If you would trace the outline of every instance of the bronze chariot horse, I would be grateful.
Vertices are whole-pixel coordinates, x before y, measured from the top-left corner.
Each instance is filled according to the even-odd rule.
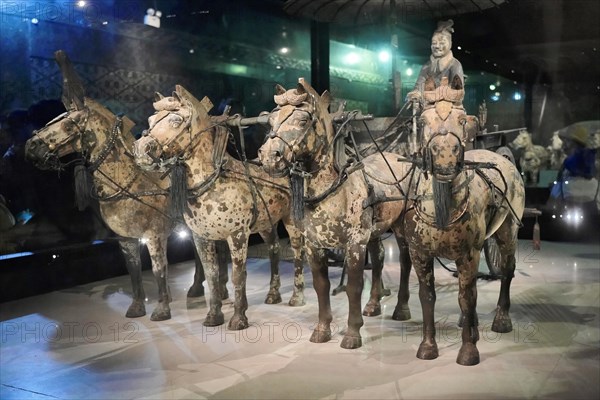
[[[319,318],[310,340],[314,342],[326,342],[330,340],[332,317],[329,294],[330,284],[328,276],[326,248],[344,249],[346,256],[348,275],[347,293],[349,304],[348,328],[341,343],[342,348],[359,348],[362,344],[360,329],[363,324],[361,312],[361,295],[363,288],[363,270],[366,251],[371,255],[373,279],[370,299],[364,310],[364,315],[380,315],[381,275],[384,251],[379,237],[390,229],[398,232],[400,216],[405,207],[405,194],[397,183],[410,172],[412,164],[398,161],[398,156],[393,154],[376,154],[365,158],[358,164],[336,156],[335,148],[343,144],[336,135],[333,126],[333,115],[329,114],[330,97],[327,91],[321,96],[306,82],[301,78],[297,89],[286,90],[278,85],[275,97],[276,107],[269,119],[271,130],[265,144],[259,149],[259,158],[267,172],[280,175],[289,174],[291,182],[294,212],[305,233],[306,251],[319,304]],[[400,263],[410,271],[410,262],[404,256]],[[399,246],[404,247],[403,239],[397,235]],[[408,301],[407,279],[404,292]]]
[[[186,223],[195,233],[210,293],[209,312],[203,324],[210,326],[221,325],[224,321],[221,300],[216,291],[218,275],[215,265],[214,246],[206,240],[227,240],[231,254],[233,269],[232,279],[235,290],[234,314],[228,324],[229,329],[240,330],[249,326],[245,313],[248,307],[246,296],[246,260],[250,233],[259,233],[270,247],[271,261],[271,286],[266,302],[273,303],[281,301],[279,292],[280,280],[278,266],[279,257],[278,252],[279,244],[275,228],[278,221],[283,221],[288,232],[295,260],[294,292],[289,304],[293,306],[304,305],[304,284],[302,258],[302,235],[292,222],[289,209],[290,197],[286,180],[271,177],[255,165],[236,160],[224,151],[230,134],[224,126],[224,118],[211,118],[207,112],[213,107],[207,97],[200,101],[178,84],[172,97],[158,96],[154,105],[156,113],[149,118],[149,131],[135,143],[136,162],[144,168],[151,169],[157,168],[165,170],[173,162],[172,191],[182,204],[181,209]]]
[[[512,327],[509,311],[510,303],[509,290],[515,267],[515,253],[517,245],[517,233],[523,213],[525,194],[523,182],[515,165],[502,155],[486,150],[465,151],[469,138],[466,127],[467,119],[461,104],[464,91],[462,87],[451,87],[445,81],[438,87],[424,93],[425,107],[421,117],[421,129],[420,148],[417,159],[412,159],[417,168],[411,193],[414,197],[414,206],[409,209],[404,217],[403,232],[408,242],[411,260],[419,279],[419,295],[422,307],[424,327],[424,337],[417,354],[421,359],[433,359],[438,357],[434,322],[435,290],[433,268],[433,257],[443,257],[456,261],[459,281],[459,304],[462,314],[462,346],[458,354],[457,363],[464,365],[474,365],[479,363],[479,353],[476,346],[479,336],[476,309],[477,290],[476,285],[480,253],[485,239],[493,235],[499,248],[501,259],[501,288],[492,330],[496,332],[510,332]]]

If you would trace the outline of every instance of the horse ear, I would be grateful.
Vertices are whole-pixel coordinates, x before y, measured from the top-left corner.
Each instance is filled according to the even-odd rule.
[[[306,93],[306,90],[303,85],[303,79],[301,84],[300,81],[297,86],[296,90],[298,94],[302,94]],[[302,79],[301,77],[300,79]]]
[[[179,103],[182,103],[182,99],[183,100],[180,96],[178,92],[174,91],[172,93],[172,97],[176,99]]]
[[[281,95],[285,93],[286,91],[284,87],[279,84],[276,84],[275,89],[275,94],[277,95]]]
[[[157,92],[155,92],[154,97],[154,102],[157,102],[163,99],[164,97],[161,93]]]
[[[184,99],[194,103],[199,103],[199,101],[195,98],[196,97],[184,88],[184,87],[180,85],[176,85],[176,93],[178,94],[178,98],[180,99]]]
[[[325,90],[322,94],[321,97],[321,101],[328,105],[330,105],[331,104],[333,100],[333,96],[331,95],[329,91]]]

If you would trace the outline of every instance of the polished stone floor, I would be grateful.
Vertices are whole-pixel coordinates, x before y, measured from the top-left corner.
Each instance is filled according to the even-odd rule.
[[[293,309],[286,304],[292,290],[292,267],[288,261],[282,263],[282,292],[284,303],[273,305],[262,304],[268,288],[268,264],[257,250],[248,265],[249,330],[235,332],[201,325],[207,310],[205,297],[189,300],[185,296],[193,274],[191,261],[170,266],[172,320],[153,323],[148,317],[156,303],[156,290],[150,270],[144,273],[148,316],[131,320],[123,317],[130,300],[128,277],[124,276],[1,304],[0,399],[58,398],[63,399],[415,399],[598,399],[600,392],[600,246],[543,242],[541,251],[533,251],[529,241],[520,241],[517,272],[512,287],[512,315],[514,331],[499,335],[490,330],[500,282],[478,280],[478,304],[481,364],[473,367],[458,366],[455,361],[459,347],[457,281],[449,272],[436,266],[437,303],[436,316],[440,357],[426,362],[415,357],[420,340],[421,316],[416,276],[411,276],[411,307],[413,319],[404,323],[391,320],[398,283],[397,248],[387,239],[384,278],[393,295],[383,299],[383,315],[365,319],[362,349],[346,350],[338,347],[347,315],[347,301],[344,293],[331,298],[336,332],[332,341],[325,344],[309,343],[311,327],[317,320],[317,304],[308,267],[306,271],[306,306]],[[329,268],[333,288],[339,280],[341,268]],[[232,302],[224,304],[226,319],[232,315]],[[367,271],[365,282],[369,285],[371,275]]]

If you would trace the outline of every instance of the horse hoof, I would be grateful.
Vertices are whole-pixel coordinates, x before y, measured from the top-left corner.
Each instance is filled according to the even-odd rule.
[[[288,304],[292,307],[297,307],[304,306],[306,303],[303,295],[298,295],[291,297]]]
[[[510,318],[495,318],[492,325],[492,331],[499,333],[507,333],[512,331],[512,323]]]
[[[479,364],[480,360],[479,352],[477,348],[474,344],[466,342],[462,345],[459,351],[456,362],[461,365],[467,366],[471,366]]]
[[[438,350],[437,345],[436,343],[430,344],[424,342],[423,341],[419,347],[417,354],[417,358],[424,360],[432,360],[437,358],[439,354]]]
[[[224,286],[220,289],[221,299],[222,300],[226,300],[230,297],[229,296],[228,290],[226,286]]]
[[[381,313],[381,308],[380,303],[374,303],[376,304],[368,303],[367,303],[363,311],[362,315],[371,317],[380,315]]]
[[[351,336],[345,335],[340,345],[341,348],[348,349],[353,349],[360,348],[362,345],[362,338],[359,336]]]
[[[312,334],[310,340],[311,342],[316,343],[323,343],[328,342],[331,338],[331,331],[329,330],[324,331],[315,329]]]
[[[248,328],[249,324],[247,319],[248,318],[244,316],[236,317],[238,316],[233,316],[229,322],[228,327],[229,330],[242,330]]]
[[[224,315],[223,313],[211,314],[209,313],[203,323],[204,326],[210,326],[208,327],[217,326],[224,324]]]
[[[150,318],[153,321],[162,321],[166,320],[171,319],[171,316],[170,309],[162,310],[155,309],[152,314]]]
[[[407,307],[402,307],[400,308],[396,307],[393,313],[392,318],[394,320],[399,321],[403,321],[410,320],[411,318],[411,313],[409,308]]]
[[[190,287],[190,288],[187,293],[187,297],[192,298],[200,297],[204,296],[205,292],[202,284],[197,285],[195,284]]]
[[[269,293],[266,298],[265,301],[266,304],[277,304],[282,302],[282,300],[281,296],[279,292],[274,292],[276,293]]]
[[[129,318],[136,318],[141,317],[146,315],[146,313],[145,306],[143,302],[133,302],[129,307],[126,313],[126,317]]]

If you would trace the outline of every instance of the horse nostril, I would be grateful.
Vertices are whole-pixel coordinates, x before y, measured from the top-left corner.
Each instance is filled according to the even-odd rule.
[[[281,158],[282,155],[280,151],[275,151],[274,154],[276,158]]]

